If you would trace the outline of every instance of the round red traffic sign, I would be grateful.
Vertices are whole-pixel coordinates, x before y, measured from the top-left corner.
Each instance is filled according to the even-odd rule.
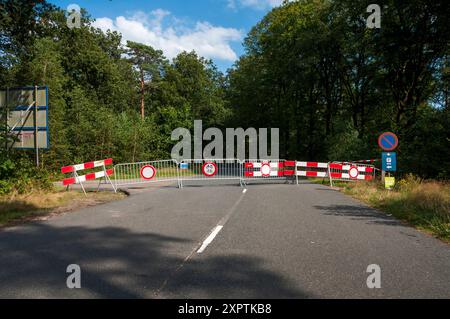
[[[355,166],[351,166],[348,173],[350,178],[353,179],[357,179],[359,175],[359,172],[357,167]]]
[[[387,151],[391,151],[397,148],[398,144],[398,138],[395,133],[390,132],[386,132],[382,134],[381,134],[378,139],[378,144],[383,150]]]
[[[141,177],[145,180],[149,180],[153,179],[156,174],[156,169],[154,166],[150,165],[145,165],[140,169],[140,173]]]
[[[217,174],[217,165],[213,162],[205,162],[202,167],[202,171],[205,176],[208,177],[212,177]]]
[[[261,170],[261,175],[264,177],[269,177],[270,175],[271,170],[270,165],[269,163],[263,163],[261,166],[260,172]]]

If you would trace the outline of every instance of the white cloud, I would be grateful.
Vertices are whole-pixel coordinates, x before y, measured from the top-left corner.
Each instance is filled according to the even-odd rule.
[[[149,45],[157,49],[161,49],[167,58],[172,58],[182,51],[188,51],[195,50],[200,56],[228,61],[235,61],[238,57],[230,45],[231,42],[241,41],[243,36],[243,31],[233,28],[226,28],[218,26],[214,26],[207,22],[198,22],[192,27],[186,26],[186,24],[172,16],[169,12],[161,9],[157,9],[148,14],[143,12],[137,12],[130,17],[118,16],[114,20],[106,17],[96,19],[93,25],[98,28],[104,31],[108,30],[117,31],[122,34],[124,42],[128,40]],[[170,16],[171,20],[171,25],[165,25],[165,19]]]
[[[238,6],[243,7],[250,7],[254,9],[261,10],[278,6],[282,4],[283,0],[227,0],[227,6],[232,9],[237,9]]]

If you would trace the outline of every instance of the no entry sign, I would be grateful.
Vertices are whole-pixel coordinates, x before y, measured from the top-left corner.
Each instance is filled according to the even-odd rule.
[[[358,167],[354,166],[350,167],[350,168],[348,172],[350,178],[353,179],[357,179],[359,175],[359,172]]]
[[[140,173],[141,177],[145,180],[149,180],[153,179],[156,174],[156,170],[154,166],[150,165],[146,165],[141,168]]]
[[[211,162],[207,162],[203,164],[202,170],[203,174],[207,177],[213,177],[217,172],[217,166],[215,163]]]
[[[380,147],[381,148],[386,151],[391,151],[398,147],[398,138],[394,133],[390,132],[386,132],[382,134],[381,134],[378,139],[378,143]]]

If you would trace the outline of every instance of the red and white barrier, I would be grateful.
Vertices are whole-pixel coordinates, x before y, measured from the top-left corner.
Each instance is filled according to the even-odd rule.
[[[328,173],[330,180],[331,186],[333,180],[349,181],[366,180],[371,180],[374,178],[375,170],[374,166],[367,165],[354,163],[329,163]]]
[[[284,177],[283,170],[284,165],[283,162],[256,161],[254,162],[246,162],[244,165],[244,177],[260,177],[264,178],[273,177]]]
[[[75,184],[80,184],[82,188],[84,193],[86,193],[83,183],[87,181],[92,180],[101,179],[99,183],[99,187],[102,180],[104,179],[108,181],[111,185],[116,192],[116,190],[114,186],[109,177],[114,174],[114,169],[107,169],[106,166],[114,165],[112,158],[105,159],[105,160],[89,162],[81,164],[67,166],[61,167],[61,173],[65,174],[72,173],[72,177],[66,178],[62,181],[64,186],[68,186]],[[78,171],[89,169],[97,168],[102,166],[103,170],[96,172],[86,174],[82,176],[78,175]]]
[[[113,160],[114,159],[110,158],[104,160],[84,163],[76,165],[66,166],[61,168],[61,172],[64,174],[66,173],[70,173],[76,171],[88,169],[95,168],[103,166],[108,166],[113,164]]]
[[[296,174],[297,176],[306,177],[326,177],[327,175],[328,163],[314,162],[307,162],[297,161],[296,164]]]

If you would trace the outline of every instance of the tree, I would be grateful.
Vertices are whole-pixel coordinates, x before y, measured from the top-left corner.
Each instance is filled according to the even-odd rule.
[[[145,119],[145,93],[147,89],[151,89],[155,87],[162,76],[162,71],[166,62],[161,50],[156,50],[150,46],[130,41],[128,41],[127,46],[128,48],[127,53],[129,56],[129,60],[137,70],[139,74],[140,92],[140,106],[141,118]]]

